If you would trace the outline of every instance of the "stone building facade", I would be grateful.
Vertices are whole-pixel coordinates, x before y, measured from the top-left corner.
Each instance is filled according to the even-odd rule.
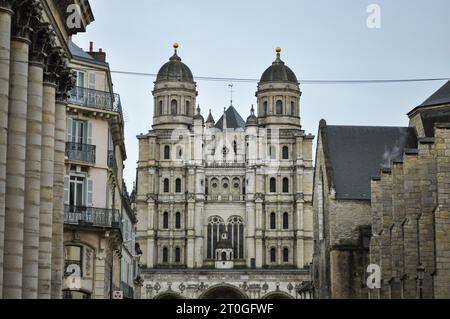
[[[314,256],[313,271],[315,298],[449,298],[448,236],[449,210],[449,164],[450,82],[448,82],[425,102],[408,114],[410,121],[409,127],[360,127],[328,126],[325,121],[321,121],[317,148],[313,203],[314,221]],[[378,265],[381,271],[381,289],[367,289],[368,265]]]
[[[312,260],[312,180],[313,176],[312,149],[313,136],[305,134],[300,125],[300,90],[297,78],[281,59],[279,48],[275,62],[263,74],[257,90],[257,116],[253,107],[246,122],[231,104],[217,123],[210,112],[206,122],[196,104],[197,90],[191,70],[181,61],[175,44],[175,53],[159,71],[153,92],[154,100],[153,130],[138,136],[139,144],[136,203],[138,212],[138,241],[143,252],[142,261],[142,298],[301,298],[300,289],[304,283],[309,281],[309,267]],[[228,257],[219,241],[225,232],[232,247],[232,258]],[[224,252],[227,263],[220,262]]]
[[[120,96],[114,93],[109,65],[106,61],[106,54],[102,49],[94,52],[93,43],[87,53],[70,41],[71,57],[70,66],[76,74],[76,84],[71,91],[66,110],[67,122],[65,130],[64,210],[64,244],[65,272],[63,289],[65,298],[106,299],[113,297],[114,291],[122,291],[125,298],[134,299],[136,290],[135,281],[137,274],[138,257],[135,250],[136,218],[123,178],[123,172],[126,155],[122,107]]]
[[[73,76],[67,64],[71,54],[68,45],[70,36],[85,29],[93,19],[88,0],[67,1],[43,1],[33,0],[15,1],[1,0],[0,5],[0,298],[60,298],[62,293],[63,262],[63,242],[64,146],[67,94],[73,84]],[[67,9],[68,4],[75,4],[78,9],[74,17],[75,25],[66,23],[70,13]]]

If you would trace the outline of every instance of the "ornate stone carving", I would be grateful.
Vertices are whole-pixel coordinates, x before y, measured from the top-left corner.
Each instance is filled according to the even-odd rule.
[[[0,12],[6,12],[12,15],[13,14],[12,7],[14,1],[10,0],[0,0]]]
[[[49,23],[40,23],[33,27],[34,31],[31,33],[31,37],[30,52],[29,51],[30,58],[29,58],[31,62],[40,63],[44,63],[46,57],[47,57],[49,49],[54,46],[56,36],[54,31],[51,28]]]
[[[32,25],[41,21],[42,13],[42,6],[40,2],[36,0],[18,0],[13,3],[12,9],[14,13],[12,21],[12,38],[30,40],[30,34],[33,30]]]
[[[54,47],[49,52],[45,62],[44,73],[44,82],[52,84],[56,86],[59,82],[59,80],[61,73],[67,66],[67,60],[66,55],[63,50],[59,47]]]
[[[71,69],[67,68],[63,68],[61,71],[60,77],[59,77],[57,85],[56,96],[57,101],[61,103],[66,103],[69,96],[69,93],[75,85],[76,81],[76,75]]]

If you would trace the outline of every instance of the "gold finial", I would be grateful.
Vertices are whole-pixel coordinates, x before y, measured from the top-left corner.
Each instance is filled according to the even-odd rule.
[[[277,51],[275,52],[279,54],[280,53],[281,53],[282,50],[281,47],[277,47],[275,50]]]
[[[176,49],[180,48],[179,47],[179,44],[176,42],[173,43],[173,48]]]

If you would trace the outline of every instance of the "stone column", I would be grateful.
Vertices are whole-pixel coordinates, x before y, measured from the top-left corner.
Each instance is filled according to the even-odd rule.
[[[41,140],[43,95],[44,51],[50,39],[47,35],[50,33],[48,26],[45,24],[32,27],[37,31],[33,33],[32,42],[30,49],[30,58],[28,84],[28,102],[27,121],[26,144],[25,185],[24,237],[23,258],[23,282],[22,297],[25,299],[37,299],[38,289],[38,269],[39,247],[39,228],[40,206],[40,186],[41,158]]]
[[[52,274],[51,287],[52,285],[51,296],[52,299],[62,299],[62,283],[64,263],[64,258],[63,251],[64,247],[63,243],[64,217],[64,187],[65,165],[65,154],[66,124],[67,93],[73,85],[73,75],[69,70],[65,70],[60,79],[57,92],[55,115],[55,140],[54,163],[54,185],[53,208],[53,227],[52,250]]]
[[[40,213],[39,253],[39,270],[38,293],[40,299],[49,299],[51,296],[51,267],[52,255],[53,207],[53,195],[54,171],[55,127],[55,109],[56,87],[56,74],[48,68],[46,68],[43,93],[43,116],[42,123],[41,176],[40,183],[41,187],[40,202],[41,202]]]
[[[12,27],[10,78],[8,123],[6,178],[5,223],[4,248],[3,298],[12,299],[22,298],[23,249],[24,198],[25,184],[26,129],[27,123],[28,62],[30,41],[29,36],[29,28],[31,20],[37,13],[30,1],[18,6],[16,1],[17,8],[12,8],[15,12]]]
[[[4,236],[5,201],[5,195],[6,191],[5,187],[6,179],[7,141],[8,118],[9,90],[10,64],[11,21],[11,17],[13,13],[11,9],[11,1],[6,1],[2,0],[0,3],[0,299],[3,299],[3,258]]]

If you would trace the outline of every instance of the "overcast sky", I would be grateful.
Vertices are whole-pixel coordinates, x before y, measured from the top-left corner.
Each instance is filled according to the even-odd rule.
[[[296,74],[299,80],[325,80],[443,78],[450,77],[450,43],[448,35],[450,28],[450,0],[271,0],[170,0],[90,0],[96,21],[89,26],[87,32],[76,36],[73,41],[87,51],[90,41],[94,41],[95,49],[102,48],[107,52],[107,59],[112,70],[156,73],[173,53],[172,44],[176,40],[180,45],[179,54],[195,76],[206,77],[259,78],[275,58],[275,46],[283,47],[282,58]],[[406,113],[419,104],[446,82],[435,82],[380,84],[337,84],[330,85],[302,84],[301,116],[304,130],[316,136],[320,119],[325,118],[329,124],[350,125],[408,126]],[[134,181],[138,151],[136,135],[151,130],[153,111],[152,91],[155,78],[113,74],[115,92],[120,94],[126,122],[125,130],[128,159],[126,163],[125,178],[130,191]],[[198,81],[198,101],[205,117],[211,108],[216,122],[229,104],[230,94],[227,82]],[[256,83],[234,83],[234,105],[245,120],[252,104],[256,104]],[[381,29],[370,29],[367,25],[367,6],[377,3],[381,9]]]

